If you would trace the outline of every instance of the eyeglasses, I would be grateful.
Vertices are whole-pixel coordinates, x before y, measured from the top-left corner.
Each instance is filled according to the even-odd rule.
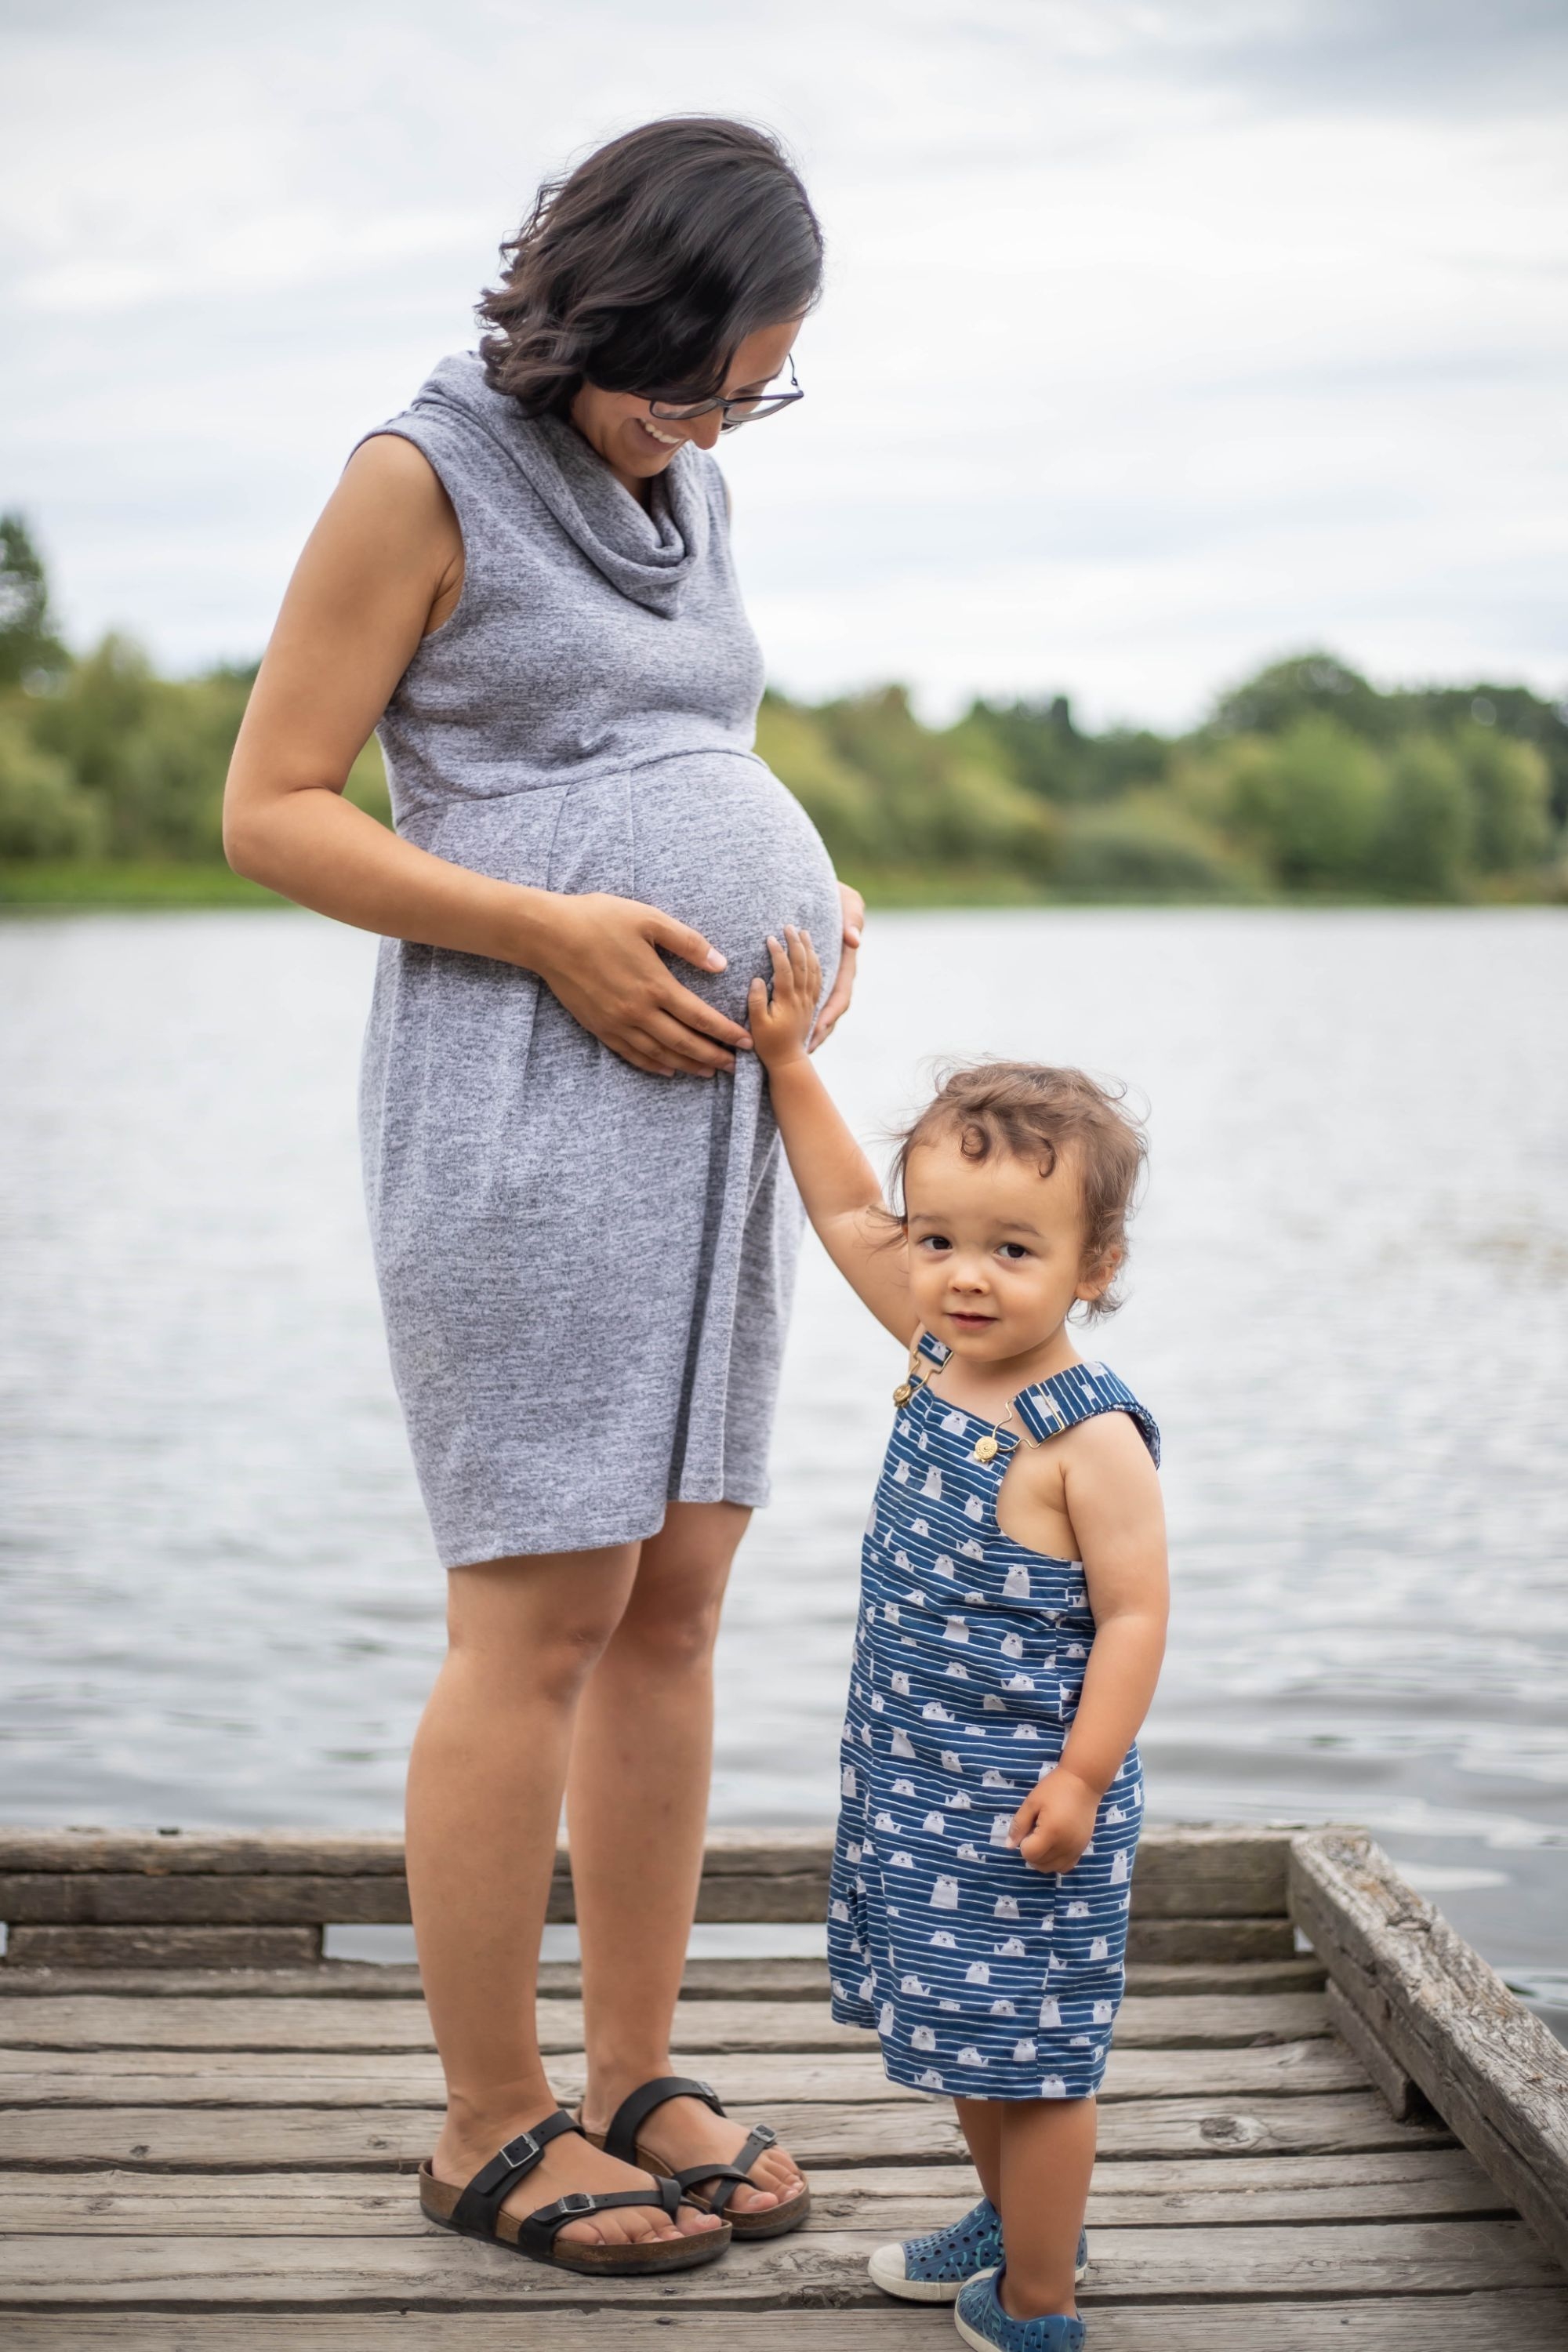
[[[721,430],[726,434],[741,426],[775,415],[805,397],[796,377],[792,353],[787,361],[791,387],[784,391],[746,394],[734,398],[714,397],[686,404],[648,395],[649,415],[659,421],[689,422],[721,409],[723,413]]]

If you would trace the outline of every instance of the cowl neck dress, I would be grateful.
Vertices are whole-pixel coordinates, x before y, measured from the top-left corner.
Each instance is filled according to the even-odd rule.
[[[765,1502],[769,1433],[802,1218],[754,1055],[742,1054],[733,1076],[660,1078],[635,1070],[581,1026],[533,973],[478,956],[391,939],[382,942],[361,1070],[361,1138],[369,1218],[394,1374],[436,1543],[444,1565],[622,1543],[657,1532],[669,1500]],[[418,447],[451,498],[465,546],[465,577],[456,610],[414,655],[378,725],[397,832],[443,859],[506,882],[640,899],[694,925],[730,959],[719,976],[675,966],[682,983],[742,1020],[751,977],[766,971],[765,937],[791,921],[810,929],[830,982],[841,929],[837,884],[821,837],[752,745],[763,670],[731,568],[722,476],[710,457],[689,444],[658,478],[646,510],[567,422],[527,418],[466,353],[443,360],[405,411],[381,427]]]

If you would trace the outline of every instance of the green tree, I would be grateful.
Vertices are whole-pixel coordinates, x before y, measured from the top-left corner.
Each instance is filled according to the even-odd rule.
[[[0,514],[0,688],[16,685],[40,673],[47,675],[62,668],[68,657],[52,628],[46,570],[20,513]]]
[[[1453,750],[1436,736],[1407,737],[1396,746],[1390,762],[1387,801],[1376,849],[1376,873],[1384,886],[1401,897],[1446,899],[1460,894],[1475,835],[1475,814],[1463,770]]]
[[[1055,863],[1059,830],[1049,808],[1021,790],[1003,766],[982,756],[973,739],[962,737],[956,742],[922,726],[912,711],[906,688],[896,687],[822,706],[815,715],[836,758],[868,780],[877,809],[876,862],[902,867],[928,865],[1014,865],[1037,877],[1047,876]]]
[[[39,748],[15,717],[0,716],[0,859],[69,859],[95,855],[102,848],[106,830],[103,805],[74,784],[68,765]]]
[[[1321,649],[1309,651],[1268,666],[1249,680],[1220,698],[1209,723],[1215,732],[1226,735],[1256,734],[1279,736],[1309,719],[1330,719],[1338,726],[1374,742],[1386,741],[1395,730],[1397,719],[1387,707],[1387,700],[1367,679],[1331,654]]]
[[[1108,804],[1090,804],[1073,811],[1067,824],[1056,877],[1059,887],[1070,895],[1092,899],[1223,900],[1257,898],[1267,895],[1266,877],[1170,793],[1152,789]]]
[[[814,715],[774,692],[765,695],[758,718],[756,745],[759,755],[799,799],[820,832],[836,865],[876,860],[881,845],[881,825],[876,795],[868,780],[837,755]]]
[[[181,685],[157,678],[142,649],[122,636],[110,635],[86,658],[74,664],[57,689],[31,704],[30,729],[40,747],[63,761],[78,786],[99,798],[105,811],[107,846],[114,856],[216,857],[220,854],[222,791],[230,751],[247,691],[242,677],[226,674]]]
[[[1451,740],[1468,790],[1474,818],[1473,858],[1476,868],[1483,874],[1516,873],[1532,868],[1547,856],[1551,840],[1550,773],[1545,758],[1534,744],[1500,734],[1494,726],[1469,723],[1457,730]]]
[[[1368,885],[1387,792],[1382,762],[1374,750],[1331,719],[1310,716],[1294,720],[1277,740],[1256,734],[1206,742],[1176,767],[1173,789],[1195,815],[1212,824],[1289,889],[1307,890]]]

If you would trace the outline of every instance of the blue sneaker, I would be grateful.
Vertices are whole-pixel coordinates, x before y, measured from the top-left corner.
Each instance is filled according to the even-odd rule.
[[[1012,2318],[1002,2306],[997,2291],[1000,2270],[972,2280],[961,2290],[955,2307],[955,2324],[959,2336],[977,2352],[1082,2352],[1088,2333],[1081,2318],[1058,2314],[1023,2320]]]
[[[873,2282],[889,2294],[903,2299],[924,2302],[954,2302],[965,2283],[995,2268],[1004,2260],[1000,2216],[987,2199],[983,2199],[969,2213],[945,2230],[879,2248],[870,2257],[868,2268]]]
[[[983,2199],[969,2213],[945,2230],[879,2248],[869,2258],[870,2277],[884,2292],[905,2300],[954,2303],[964,2284],[991,2272],[1003,2262],[1001,2219],[988,2200]],[[1080,2284],[1088,2271],[1087,2233],[1082,2232],[1079,2242],[1075,2278]]]

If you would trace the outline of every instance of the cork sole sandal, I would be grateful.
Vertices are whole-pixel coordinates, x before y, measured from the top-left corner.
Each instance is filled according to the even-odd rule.
[[[717,2258],[731,2242],[730,2227],[674,2240],[611,2245],[557,2241],[566,2224],[611,2209],[658,2206],[673,2221],[682,2201],[679,2183],[661,2177],[647,2189],[600,2193],[571,2192],[523,2217],[502,2211],[502,2201],[542,2160],[549,2142],[581,2126],[559,2109],[531,2130],[514,2137],[460,2189],[436,2179],[427,2159],[419,2169],[419,2195],[422,2212],[435,2225],[496,2243],[541,2263],[584,2274],[631,2276],[695,2267]]]
[[[635,2164],[675,2186],[679,2196],[700,2210],[715,2213],[726,2221],[736,2241],[773,2238],[801,2227],[811,2208],[811,2189],[806,2184],[791,2199],[762,2210],[731,2210],[731,2201],[740,2185],[757,2189],[748,2170],[761,2154],[776,2144],[777,2135],[765,2124],[753,2129],[732,2161],[699,2163],[680,2169],[672,2168],[638,2140],[637,2134],[653,2111],[675,2096],[697,2097],[721,2117],[726,2112],[710,2084],[690,2078],[666,2077],[650,2081],[630,2094],[616,2111],[603,2137],[589,2132],[590,2142],[623,2161]]]

